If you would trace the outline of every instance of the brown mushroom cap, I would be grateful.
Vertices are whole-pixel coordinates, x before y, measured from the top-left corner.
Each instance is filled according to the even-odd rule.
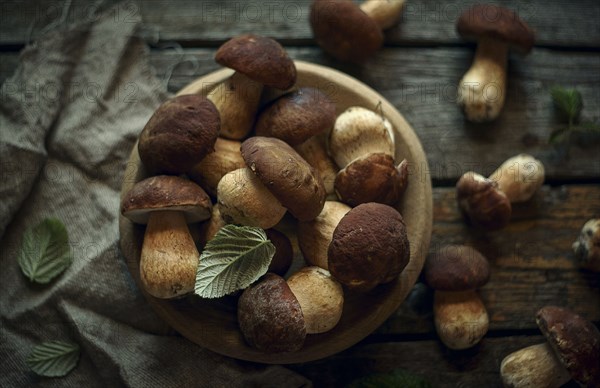
[[[472,247],[461,245],[450,245],[444,247],[434,254],[429,256],[426,261],[424,269],[424,274],[425,280],[433,289],[444,291],[460,291],[473,290],[481,287],[488,282],[490,274],[489,264],[486,258],[479,252]]]
[[[201,187],[190,181],[179,177],[162,175],[148,178],[136,183],[130,191],[126,194],[121,203],[121,214],[137,224],[147,224],[150,212],[164,210],[179,211],[183,212],[188,223],[203,221],[210,217],[212,205],[209,197]]]
[[[489,230],[501,229],[508,224],[511,216],[512,208],[509,200],[505,194],[499,190],[497,182],[493,181],[473,172],[466,172],[459,180],[456,185],[457,193],[457,199],[459,207],[465,216],[471,221],[473,225],[482,227]]]
[[[328,250],[328,266],[331,273],[336,279],[346,286],[362,291],[367,291],[380,284],[389,282],[396,278],[407,265],[410,258],[410,249],[404,220],[398,211],[387,205],[376,203],[369,203],[359,205],[348,212],[340,221],[334,231],[333,238]]]
[[[318,216],[324,205],[326,194],[323,183],[317,171],[306,162],[291,146],[279,139],[257,136],[248,139],[242,143],[241,152],[247,166],[258,176],[261,181],[291,214],[300,221],[306,221],[311,220]]]
[[[316,88],[304,87],[279,98],[263,110],[258,117],[255,129],[258,136],[276,137],[294,146],[304,142],[313,136],[330,130],[334,125],[336,117],[336,107],[327,96]]]
[[[600,332],[594,324],[569,309],[553,306],[547,306],[540,309],[536,315],[536,322],[542,332],[562,363],[576,381],[585,386],[592,387],[600,387]]]
[[[534,31],[523,21],[518,16],[514,11],[505,8],[490,4],[478,4],[467,10],[460,16],[457,22],[457,32],[463,37],[467,39],[477,39],[481,37],[486,37],[504,41],[523,53],[528,53],[532,49],[535,38]]]
[[[296,80],[296,68],[294,63],[289,57],[284,48],[277,42],[273,39],[252,34],[245,34],[233,38],[223,44],[218,50],[215,56],[215,61],[224,66],[233,69],[262,84],[271,87],[284,90],[289,88],[295,84]]]
[[[394,164],[394,159],[389,155],[382,153],[375,153],[357,159],[337,173],[334,185],[336,192],[341,201],[353,206],[363,203],[371,202],[375,202],[393,205],[397,203],[401,198],[406,188],[408,180],[408,164],[405,159],[397,168]]]
[[[189,170],[212,151],[220,129],[220,115],[214,104],[203,96],[193,94],[177,96],[163,103],[154,113],[140,134],[138,149],[141,161],[150,172],[155,173],[181,174]]]
[[[274,255],[268,268],[268,272],[272,272],[280,276],[284,276],[291,266],[293,258],[293,248],[289,239],[285,234],[274,229],[267,229],[265,232],[268,239],[272,242],[276,249]]]
[[[252,285],[243,292],[238,301],[238,320],[242,333],[249,344],[259,350],[270,353],[289,352],[299,350],[303,345],[306,335],[306,328],[303,314],[299,303],[284,279],[277,275],[268,272],[256,283]]]
[[[382,31],[376,22],[351,1],[343,0],[317,0],[312,3],[310,14],[310,24],[317,43],[326,51],[341,61],[349,61],[360,64],[370,57],[382,47],[384,38]]]

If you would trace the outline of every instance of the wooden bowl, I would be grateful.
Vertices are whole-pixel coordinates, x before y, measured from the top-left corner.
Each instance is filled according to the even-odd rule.
[[[249,347],[245,342],[238,328],[236,316],[236,297],[230,296],[219,299],[205,300],[194,295],[176,300],[162,300],[153,297],[144,292],[140,284],[139,263],[144,231],[145,227],[133,224],[121,215],[120,224],[121,248],[132,276],[157,314],[186,338],[204,347],[221,354],[240,359],[258,362],[279,364],[305,362],[322,358],[344,350],[367,336],[379,326],[398,308],[413,286],[422,268],[429,246],[432,227],[432,193],[425,154],[414,131],[399,112],[379,94],[359,81],[333,69],[296,60],[298,74],[297,86],[309,86],[318,88],[323,91],[336,103],[338,115],[350,106],[362,106],[382,113],[393,125],[396,131],[396,158],[407,158],[411,166],[408,187],[403,200],[398,207],[406,222],[412,259],[396,281],[380,286],[366,294],[346,292],[343,314],[340,322],[334,329],[326,333],[307,336],[304,347],[296,352],[280,354],[266,354]],[[178,94],[201,93],[205,95],[213,88],[232,74],[231,70],[223,69],[200,78],[181,90]],[[130,190],[134,183],[147,176],[140,162],[136,145],[133,150],[125,173],[121,196]],[[297,244],[294,240],[296,259],[302,261]]]

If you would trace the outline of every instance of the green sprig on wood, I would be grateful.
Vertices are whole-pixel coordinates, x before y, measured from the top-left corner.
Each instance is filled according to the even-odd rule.
[[[580,92],[575,89],[568,89],[558,86],[551,88],[551,94],[554,105],[558,112],[563,118],[567,126],[555,129],[550,135],[549,141],[551,144],[570,143],[574,135],[592,136],[590,137],[600,136],[600,125],[589,122],[580,123],[580,116],[584,106],[582,97]]]

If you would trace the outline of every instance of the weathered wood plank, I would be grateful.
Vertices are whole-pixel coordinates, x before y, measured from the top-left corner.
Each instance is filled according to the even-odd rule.
[[[436,388],[451,387],[484,387],[488,388],[503,387],[499,373],[501,360],[512,352],[544,341],[543,336],[518,336],[499,338],[486,338],[475,348],[463,351],[451,351],[445,348],[437,341],[392,342],[388,343],[360,344],[334,356],[322,360],[288,366],[310,379],[316,388],[323,387],[338,387],[345,386],[358,378],[375,373],[385,373],[399,368],[426,379]],[[570,382],[565,387],[578,387],[576,383]]]
[[[505,229],[488,233],[478,231],[466,225],[456,206],[455,193],[452,188],[434,188],[434,224],[430,252],[434,252],[447,244],[465,244],[477,247],[489,260],[492,268],[490,282],[481,289],[480,293],[490,316],[490,330],[537,329],[534,319],[537,309],[550,304],[568,306],[591,320],[600,322],[600,276],[596,273],[578,269],[570,247],[586,220],[600,215],[600,186],[568,186],[553,188],[544,186],[529,203],[514,207],[512,223]],[[419,283],[400,308],[378,329],[378,334],[434,333],[431,308],[433,291]]]
[[[461,113],[455,104],[456,84],[468,66],[473,54],[471,49],[453,48],[421,49],[417,48],[387,48],[373,61],[363,68],[346,65],[337,68],[361,80],[378,91],[401,111],[416,131],[428,155],[429,169],[422,166],[414,166],[414,173],[451,185],[463,172],[473,169],[483,174],[490,174],[502,161],[518,153],[527,152],[541,159],[546,168],[547,179],[551,182],[600,180],[600,158],[597,157],[600,145],[594,144],[585,148],[575,145],[571,148],[571,157],[564,157],[560,149],[548,144],[547,140],[551,131],[562,126],[555,115],[548,89],[556,84],[577,88],[582,93],[585,105],[584,116],[587,120],[600,120],[600,54],[564,52],[537,48],[528,58],[512,57],[510,62],[507,104],[499,119],[492,124],[478,125],[465,122]],[[199,76],[220,68],[213,60],[214,49],[165,49],[152,51],[151,60],[159,77],[166,80],[170,73],[169,90],[176,91]],[[335,63],[316,48],[288,48],[293,58],[336,67]],[[7,77],[17,64],[16,54],[0,54],[0,75]]]
[[[141,0],[134,6],[116,11],[113,16],[119,21],[128,22],[135,16],[141,15],[145,23],[142,33],[148,40],[177,41],[197,45],[216,44],[233,35],[252,32],[274,37],[295,44],[314,44],[308,20],[310,0],[298,0],[291,2],[276,0],[243,1],[239,0],[215,1],[182,0],[175,2],[168,0]],[[541,1],[502,0],[491,2],[513,9],[537,31],[537,44],[547,46],[600,47],[600,26],[597,22],[600,12],[600,4],[594,0],[580,0],[566,4],[560,0]],[[387,32],[387,45],[453,44],[462,42],[455,32],[455,21],[462,12],[472,5],[481,2],[476,0],[454,0],[444,1],[412,0],[407,2],[403,16],[398,26]],[[0,44],[21,44],[31,37],[35,37],[49,24],[61,19],[64,1],[54,0],[38,0],[25,2],[10,0],[1,3]],[[64,18],[67,22],[93,20],[99,8],[98,1],[73,1],[69,12]],[[106,8],[116,0],[104,1],[101,8]]]

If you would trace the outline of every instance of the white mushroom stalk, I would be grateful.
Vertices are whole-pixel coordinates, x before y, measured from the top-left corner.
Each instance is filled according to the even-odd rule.
[[[401,15],[406,0],[367,0],[360,5],[360,9],[373,19],[379,27],[383,30],[390,28],[397,23]]]
[[[235,72],[231,77],[217,86],[208,94],[207,98],[214,103],[220,113],[221,121],[220,135],[227,138],[239,140],[245,137],[251,130],[259,104],[262,91],[264,87],[261,83],[253,80],[241,73]]]
[[[569,373],[564,367],[548,343],[543,343],[527,347],[513,353],[504,358],[500,367],[500,372],[504,386],[509,387],[560,387],[570,381],[571,377]]]
[[[196,269],[199,261],[199,254],[188,228],[184,213],[179,211],[162,210],[150,213],[141,251],[140,268],[140,278],[145,290],[150,294],[159,298],[171,298],[189,293],[194,290]]]
[[[468,120],[474,122],[486,122],[497,118],[503,108],[506,96],[506,89],[508,44],[491,38],[480,38],[474,60],[470,68],[459,83],[457,102],[464,112]]]

